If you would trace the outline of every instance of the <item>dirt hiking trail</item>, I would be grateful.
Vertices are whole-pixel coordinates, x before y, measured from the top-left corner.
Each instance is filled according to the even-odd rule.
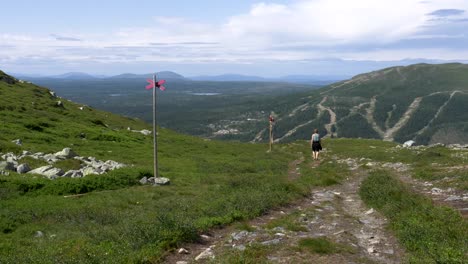
[[[386,228],[387,220],[379,213],[373,209],[365,206],[358,194],[360,183],[367,176],[367,172],[359,167],[354,161],[340,160],[334,162],[345,163],[349,166],[349,175],[341,184],[325,187],[313,188],[308,196],[288,206],[271,211],[267,214],[249,221],[245,224],[251,227],[248,231],[235,225],[213,230],[208,234],[202,235],[203,242],[196,244],[187,244],[167,257],[164,262],[181,264],[190,263],[230,263],[222,256],[231,251],[243,251],[250,246],[266,246],[267,253],[262,263],[386,263],[401,263],[404,256],[404,252],[393,235]],[[299,242],[305,239],[319,239],[324,238],[336,245],[340,249],[328,254],[319,254],[311,251],[298,249]],[[305,162],[313,169],[320,165],[307,155],[291,162],[289,169],[289,179],[293,180],[300,176],[300,163]],[[320,162],[333,162],[325,160]]]

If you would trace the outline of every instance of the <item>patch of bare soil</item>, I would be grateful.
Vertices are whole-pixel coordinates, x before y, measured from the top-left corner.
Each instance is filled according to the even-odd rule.
[[[251,228],[247,231],[234,225],[221,229],[212,231],[203,243],[184,245],[185,253],[180,253],[175,252],[166,258],[166,263],[217,263],[217,257],[228,251],[235,250],[243,251],[251,245],[268,246],[274,250],[267,250],[267,261],[271,263],[400,263],[404,257],[404,252],[397,242],[394,236],[386,230],[387,221],[383,216],[371,208],[367,208],[359,197],[358,192],[361,181],[366,177],[366,172],[353,166],[348,179],[341,184],[324,188],[317,188],[312,190],[309,196],[286,207],[277,209],[263,216],[253,219],[247,223]],[[311,238],[325,238],[333,243],[337,249],[334,253],[320,254],[299,247],[299,241]],[[298,177],[297,169],[290,168],[291,177]],[[298,160],[291,163],[295,167],[303,161]]]

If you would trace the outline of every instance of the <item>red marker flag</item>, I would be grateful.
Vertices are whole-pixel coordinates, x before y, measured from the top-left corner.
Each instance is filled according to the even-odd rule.
[[[275,121],[273,117],[273,116],[270,115],[269,117],[269,121],[272,122],[274,122]]]
[[[149,79],[147,79],[148,84],[149,83],[146,87],[147,90],[149,90],[153,88],[158,88],[162,91],[164,91],[166,88],[162,85],[166,82],[165,80],[161,80],[155,83],[153,80]]]

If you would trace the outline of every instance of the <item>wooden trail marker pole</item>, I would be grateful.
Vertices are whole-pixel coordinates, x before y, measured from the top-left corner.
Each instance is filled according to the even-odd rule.
[[[272,115],[270,115],[269,118],[269,140],[270,138],[269,143],[269,149],[270,153],[272,151],[273,139],[273,131],[274,119]]]
[[[159,177],[158,168],[158,158],[157,153],[158,155],[157,146],[157,123],[156,108],[157,104],[156,95],[157,95],[156,90],[156,76],[157,75],[153,74],[153,143],[154,169],[154,177]]]

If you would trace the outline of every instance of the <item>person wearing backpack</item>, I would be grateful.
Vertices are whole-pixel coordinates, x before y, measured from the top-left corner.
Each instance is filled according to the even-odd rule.
[[[318,129],[314,129],[314,133],[312,134],[310,143],[312,150],[313,158],[314,160],[318,160],[319,157],[319,153],[322,148],[320,140],[320,136],[318,132]]]

